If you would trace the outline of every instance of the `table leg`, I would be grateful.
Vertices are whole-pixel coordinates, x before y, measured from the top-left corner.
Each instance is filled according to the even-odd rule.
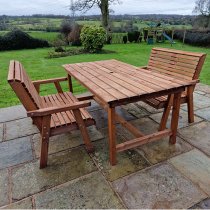
[[[166,127],[166,126],[168,118],[170,113],[171,107],[173,104],[173,96],[174,98],[173,94],[172,94],[168,96],[166,108],[165,106],[161,121],[159,129],[159,131],[161,131],[167,128]]]
[[[73,87],[72,82],[72,78],[68,73],[68,81],[69,87],[69,91],[73,93]]]
[[[173,106],[172,113],[171,125],[172,135],[170,137],[170,142],[171,144],[175,144],[176,142],[177,129],[178,125],[179,115],[180,108],[181,96],[181,92],[179,93],[174,94]]]
[[[116,136],[115,119],[115,108],[110,108],[109,106],[108,111],[108,121],[109,137],[109,150],[110,164],[112,165],[116,165]]]

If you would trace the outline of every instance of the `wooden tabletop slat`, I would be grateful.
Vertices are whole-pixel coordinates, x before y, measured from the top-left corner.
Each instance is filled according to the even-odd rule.
[[[119,91],[120,92],[129,97],[135,96],[138,92],[139,94],[139,89],[136,88],[133,92],[133,88],[129,89],[130,85],[125,84],[125,82],[117,78],[113,75],[111,74],[110,76],[110,70],[108,71],[107,72],[104,68],[105,72],[100,70],[103,68],[99,68],[100,66],[88,64],[86,66],[88,67],[88,71],[92,70],[92,71],[93,72],[98,73],[95,75],[99,75],[98,78],[105,82],[107,84],[108,84]],[[124,84],[127,87],[123,87]],[[91,69],[95,69],[93,70]]]
[[[159,79],[158,81],[157,78],[157,77],[152,76],[152,77],[147,73],[149,72],[143,72],[144,73],[144,77],[142,77],[142,72],[139,71],[137,72],[135,69],[134,73],[130,73],[129,76],[135,81],[139,83],[138,86],[139,87],[141,87],[141,85],[150,82],[150,87],[155,90],[160,90],[160,86],[161,88],[170,89],[172,87],[179,87],[180,85],[173,82],[173,83],[167,80],[163,79],[161,79],[161,84]],[[115,69],[118,69],[122,72],[128,73],[130,69],[130,68],[125,66],[121,66],[117,67],[115,65]],[[114,73],[113,76],[115,75]],[[113,66],[112,68],[114,68]],[[157,85],[158,83],[158,87]]]
[[[145,81],[150,82],[154,85],[158,85],[157,84],[161,87],[166,88],[171,87],[169,88],[173,87],[177,87],[181,85],[180,84],[173,81],[172,83],[170,76],[168,79],[168,80],[160,78],[159,77],[148,74],[148,70],[141,69],[143,70],[139,71],[134,71],[134,73],[131,73],[132,77],[134,77],[134,76],[140,79],[143,79]],[[129,67],[120,67],[121,71],[127,73],[129,71]],[[141,76],[144,75],[144,77]]]
[[[169,92],[173,90],[184,90],[184,87],[188,86],[193,82],[188,80],[188,75],[183,75],[184,79],[165,74],[161,74],[160,72],[151,71],[139,68],[123,62],[115,60],[102,60],[104,61],[87,62],[75,64],[68,64],[63,66],[69,74],[77,80],[83,85],[91,91],[96,97],[109,104],[114,104],[125,103],[127,99],[129,101],[135,100],[142,97],[156,94],[164,92],[165,93]],[[161,96],[159,100],[162,100]]]
[[[155,89],[152,88],[152,84],[151,86],[145,85],[144,86],[145,82],[146,81],[140,80],[136,79],[138,78],[132,77],[132,74],[127,73],[126,75],[122,74],[122,68],[117,66],[113,67],[111,65],[110,67],[108,63],[107,63],[107,67],[108,65],[110,70],[112,73],[110,74],[114,77],[116,77],[120,79],[125,83],[126,81],[130,86],[134,86],[138,88],[139,88],[140,93],[147,93],[154,92]],[[157,89],[156,85],[155,88]],[[106,64],[102,64],[105,65],[106,65]]]

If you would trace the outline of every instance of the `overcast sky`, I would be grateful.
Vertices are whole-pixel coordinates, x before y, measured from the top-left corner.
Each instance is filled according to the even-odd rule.
[[[196,0],[139,0],[121,0],[121,4],[111,5],[111,7],[115,12],[115,14],[184,14],[191,15]],[[61,14],[67,15],[70,13],[68,9],[68,5],[70,4],[70,0],[0,0],[0,15],[20,15],[43,14]],[[98,8],[94,8],[86,14],[99,14]]]

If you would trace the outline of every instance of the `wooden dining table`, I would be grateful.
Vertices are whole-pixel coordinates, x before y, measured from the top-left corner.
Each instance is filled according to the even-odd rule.
[[[114,166],[117,162],[116,157],[117,153],[140,146],[147,143],[158,140],[169,135],[171,144],[176,144],[176,139],[179,115],[181,94],[186,88],[194,83],[194,81],[181,80],[164,74],[139,68],[135,66],[116,60],[111,60],[106,60],[100,61],[69,64],[63,65],[69,76],[70,89],[73,93],[72,83],[71,79],[72,77],[78,81],[82,85],[86,87],[93,95],[93,99],[103,107],[108,113],[109,150],[110,164]],[[147,135],[145,135],[130,123],[117,114],[115,110],[117,106],[125,105],[133,102],[144,101],[151,98],[165,96],[167,94],[169,99],[173,95],[173,100],[171,124],[170,128],[161,129],[154,133]],[[135,137],[134,139],[118,144],[116,142],[116,123],[120,123],[125,128],[132,133]]]

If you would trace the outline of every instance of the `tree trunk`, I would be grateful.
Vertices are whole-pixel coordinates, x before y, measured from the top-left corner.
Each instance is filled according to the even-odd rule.
[[[100,6],[102,17],[102,25],[108,33],[109,18],[109,4],[108,0],[101,0],[101,4]]]

